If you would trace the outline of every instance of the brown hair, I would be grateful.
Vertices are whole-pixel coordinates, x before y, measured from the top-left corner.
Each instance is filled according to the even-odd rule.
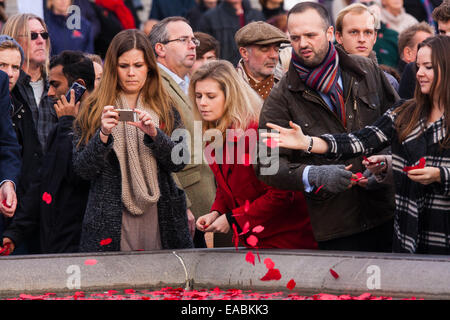
[[[432,18],[436,21],[440,21],[447,22],[449,19],[450,21],[450,1],[446,0],[444,0],[441,4],[433,10],[432,14]]]
[[[338,32],[342,35],[343,27],[343,20],[345,16],[349,13],[362,14],[365,12],[367,12],[373,17],[374,21],[374,31],[378,30],[380,26],[380,22],[378,17],[369,8],[363,4],[359,3],[355,3],[345,7],[341,10],[339,12],[337,16],[335,25],[336,27],[336,32]]]
[[[216,56],[216,58],[219,58],[220,52],[220,43],[212,36],[206,33],[200,32],[194,32],[194,37],[198,39],[200,41],[200,45],[196,47],[196,58],[198,59],[202,58],[204,54],[210,51],[214,50],[214,52]]]
[[[407,47],[411,48],[413,44],[413,40],[416,33],[420,31],[428,33],[432,35],[434,35],[435,34],[434,29],[430,25],[423,21],[424,22],[417,23],[405,29],[399,34],[398,41],[398,50],[400,57],[402,57],[404,48]]]
[[[436,96],[438,104],[444,106],[444,115],[446,131],[445,137],[440,147],[446,148],[450,148],[450,59],[448,53],[450,50],[450,37],[439,35],[428,38],[419,44],[418,49],[426,46],[431,49],[431,60],[434,76],[429,94],[423,94],[420,89],[420,86],[416,78],[416,86],[414,94],[414,99],[409,100],[395,110],[398,115],[395,123],[400,142],[404,141],[410,133],[414,130],[421,119],[427,119],[431,113],[434,99]]]
[[[88,98],[85,107],[81,108],[75,121],[75,125],[81,130],[81,137],[78,146],[82,143],[86,144],[94,135],[96,131],[101,125],[101,116],[104,106],[110,105],[114,104],[121,90],[118,80],[117,70],[119,57],[126,52],[135,49],[142,51],[148,68],[148,72],[146,81],[141,91],[144,106],[156,112],[160,119],[160,122],[165,124],[164,128],[160,128],[167,134],[171,134],[174,127],[174,120],[170,98],[164,89],[156,62],[149,40],[143,32],[135,29],[128,29],[120,32],[113,39],[106,54],[103,73],[102,80],[98,86]]]

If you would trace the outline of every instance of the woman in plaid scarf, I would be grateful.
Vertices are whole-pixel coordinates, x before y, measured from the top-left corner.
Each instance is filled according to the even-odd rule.
[[[423,41],[419,46],[416,62],[418,70],[416,76],[416,88],[414,99],[403,101],[394,106],[372,125],[354,133],[333,135],[327,134],[320,137],[305,136],[300,127],[291,122],[289,130],[272,124],[266,125],[280,132],[261,135],[274,140],[280,147],[304,150],[308,152],[323,154],[331,158],[351,158],[363,154],[368,156],[377,152],[390,145],[392,150],[392,161],[388,169],[392,171],[396,192],[396,209],[394,223],[394,233],[393,252],[400,252],[442,254],[450,254],[450,99],[450,37],[436,36]],[[374,156],[363,162],[370,168],[374,168],[380,160]],[[349,188],[353,182],[349,179]]]

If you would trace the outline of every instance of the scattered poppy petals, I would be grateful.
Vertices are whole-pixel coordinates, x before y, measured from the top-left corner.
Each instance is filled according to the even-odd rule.
[[[250,207],[250,203],[249,200],[246,200],[244,207],[244,212],[246,213],[248,212]]]
[[[52,201],[52,197],[49,193],[45,192],[44,193],[42,196],[42,199],[45,203],[50,204]]]
[[[417,169],[421,169],[425,167],[426,161],[424,157],[420,158],[420,159],[418,164],[414,166],[405,166],[403,169],[404,172],[407,172],[411,170]]]
[[[132,294],[136,292],[134,289],[125,289],[124,292],[126,294]]]
[[[273,269],[275,265],[275,263],[271,260],[273,259],[267,258],[264,260],[264,264],[265,264],[267,269]]]
[[[84,263],[86,265],[93,265],[97,264],[97,260],[95,259],[86,259]]]
[[[112,241],[112,239],[111,238],[107,238],[105,239],[104,239],[100,241],[100,245],[103,246],[110,244]]]
[[[292,278],[287,284],[287,286],[286,284],[287,289],[292,290],[295,288],[296,284],[296,283]]]
[[[246,239],[247,242],[250,246],[254,247],[256,246],[258,242],[258,238],[256,236],[252,235],[251,235]]]
[[[245,260],[250,263],[254,265],[255,265],[255,257],[251,251],[249,251],[246,255]]]
[[[252,232],[257,233],[259,233],[263,231],[264,229],[264,227],[260,225],[257,226],[252,229]]]
[[[279,270],[279,269],[271,268],[273,269],[269,269],[265,276],[259,280],[263,281],[278,280],[282,279],[281,278],[281,274]]]
[[[278,147],[278,142],[275,140],[271,138],[267,138],[265,141],[266,145],[270,148],[274,148]]]
[[[118,291],[114,290],[108,290],[107,293],[109,295],[113,295],[118,293]]]
[[[337,272],[330,268],[329,270],[332,276],[336,279],[340,278],[339,277],[339,274]]]

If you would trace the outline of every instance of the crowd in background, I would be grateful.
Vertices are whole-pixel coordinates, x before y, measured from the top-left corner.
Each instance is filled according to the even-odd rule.
[[[148,250],[182,248],[231,247],[240,243],[248,247],[450,254],[450,168],[447,153],[449,135],[449,68],[450,4],[448,0],[323,0],[308,2],[288,0],[151,0],[52,0],[37,1],[28,8],[17,0],[17,13],[6,15],[8,1],[0,1],[0,106],[2,114],[0,126],[0,231],[3,245],[14,254]],[[256,132],[271,127],[281,133],[272,137],[279,146],[276,174],[262,175],[271,159],[271,145]],[[196,120],[201,124],[201,133],[218,132],[219,140],[195,142]],[[254,159],[253,151],[267,146],[267,158]],[[134,119],[123,120],[119,110],[132,110]],[[247,133],[232,138],[226,135],[230,128]],[[185,161],[176,164],[171,156],[176,149]],[[248,132],[255,132],[257,143],[247,145]],[[147,19],[141,19],[143,9],[149,9]],[[182,128],[188,135],[173,136]],[[419,165],[425,162],[408,173],[403,168]],[[243,157],[239,152],[239,144],[245,145]]]

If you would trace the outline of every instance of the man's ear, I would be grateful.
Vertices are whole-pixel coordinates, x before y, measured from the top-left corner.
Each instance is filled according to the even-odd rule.
[[[342,45],[342,36],[340,32],[338,31],[336,31],[335,34],[335,38],[338,43]]]
[[[74,81],[75,82],[76,82],[84,86],[85,87],[86,87],[86,83],[83,79],[79,78]]]
[[[331,42],[332,42],[333,38],[334,31],[334,27],[333,26],[329,26],[327,30],[326,31],[327,40]]]
[[[239,51],[241,56],[244,61],[248,61],[248,59],[249,53],[247,48],[245,47],[239,47]]]
[[[406,46],[403,49],[403,50],[401,58],[406,61],[411,62],[412,62],[410,58],[412,54],[412,49],[410,47]]]
[[[155,46],[155,50],[157,57],[161,57],[163,58],[165,57],[166,49],[164,44],[160,43],[156,43]]]

